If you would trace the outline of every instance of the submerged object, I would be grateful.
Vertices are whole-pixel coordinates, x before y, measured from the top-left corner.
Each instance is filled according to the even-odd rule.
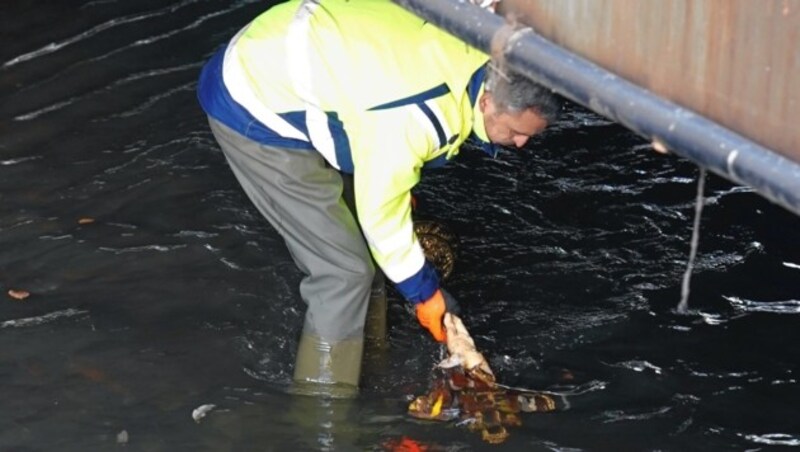
[[[445,316],[448,357],[439,364],[434,371],[434,378],[428,392],[415,398],[408,407],[408,414],[414,418],[432,421],[453,421],[458,420],[472,431],[479,432],[484,441],[494,444],[503,443],[510,434],[505,427],[522,425],[519,412],[550,412],[557,408],[554,398],[547,394],[519,389],[511,389],[497,384],[494,374],[485,358],[476,348],[474,342],[460,318],[448,312]]]
[[[455,234],[443,223],[437,220],[427,220],[421,219],[414,221],[414,232],[419,241],[426,259],[433,264],[442,280],[448,279],[452,274],[454,270],[457,253],[458,240]]]
[[[494,444],[502,443],[510,436],[505,427],[521,425],[520,412],[548,412],[556,409],[555,399],[546,394],[520,389],[511,389],[497,384],[495,376],[483,354],[478,351],[473,340],[463,322],[457,315],[446,313],[444,317],[444,325],[447,332],[447,357],[436,366],[432,382],[428,392],[415,398],[408,407],[408,414],[417,419],[443,422],[458,421],[473,431],[480,432],[483,441]],[[452,274],[456,258],[457,237],[442,223],[434,220],[414,220],[414,230],[422,246],[425,256],[436,268],[443,280]]]

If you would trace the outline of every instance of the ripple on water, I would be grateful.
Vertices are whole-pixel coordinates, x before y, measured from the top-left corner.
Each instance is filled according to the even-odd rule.
[[[617,367],[632,370],[638,372],[642,372],[646,370],[652,371],[657,374],[662,374],[662,368],[644,360],[630,360],[628,361],[620,362],[611,364],[607,364],[613,367]]]
[[[800,314],[800,300],[791,300],[766,302],[743,299],[737,297],[727,296],[722,297],[729,301],[735,310],[742,312],[758,312],[780,314]]]
[[[184,244],[164,245],[150,244],[152,245],[147,245],[128,247],[121,248],[107,247],[98,247],[99,250],[113,253],[114,254],[136,253],[153,251],[160,252],[168,252],[188,247]]]
[[[778,446],[800,446],[800,436],[792,434],[780,433],[754,434],[740,434],[738,435],[749,441],[759,444]]]
[[[88,314],[88,311],[72,308],[56,311],[38,316],[9,320],[0,322],[0,329],[9,328],[19,328],[36,326],[53,322],[63,318],[82,317]]]
[[[645,421],[664,416],[664,415],[672,410],[672,407],[666,406],[654,410],[643,412],[636,412],[620,410],[612,410],[603,412],[599,416],[603,423],[613,423],[627,421]]]

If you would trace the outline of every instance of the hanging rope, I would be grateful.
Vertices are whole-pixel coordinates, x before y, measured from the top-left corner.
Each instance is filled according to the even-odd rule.
[[[704,203],[703,195],[706,176],[706,169],[700,166],[700,172],[698,178],[697,192],[695,206],[695,213],[692,232],[690,253],[686,269],[683,276],[681,291],[681,299],[677,308],[678,313],[685,314],[688,310],[688,301],[690,289],[690,281],[696,257],[699,239],[700,220]]]

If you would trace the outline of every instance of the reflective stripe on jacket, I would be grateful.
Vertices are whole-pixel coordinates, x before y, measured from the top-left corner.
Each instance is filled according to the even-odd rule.
[[[333,167],[353,174],[358,218],[374,259],[407,300],[414,302],[425,301],[439,286],[433,267],[427,263],[413,231],[409,190],[418,183],[422,166],[453,157],[473,130],[484,140],[483,120],[476,103],[483,84],[483,70],[488,56],[386,0],[294,0],[273,7],[250,23],[205,65],[198,88],[200,101],[207,114],[255,141],[289,148],[318,150]]]

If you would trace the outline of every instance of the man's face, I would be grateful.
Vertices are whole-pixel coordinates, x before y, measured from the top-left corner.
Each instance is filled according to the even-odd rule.
[[[547,125],[547,121],[532,109],[514,113],[498,111],[490,93],[486,92],[480,99],[480,107],[484,117],[484,123],[487,136],[491,142],[506,146],[513,146],[520,148],[524,146],[530,137],[544,130]]]

